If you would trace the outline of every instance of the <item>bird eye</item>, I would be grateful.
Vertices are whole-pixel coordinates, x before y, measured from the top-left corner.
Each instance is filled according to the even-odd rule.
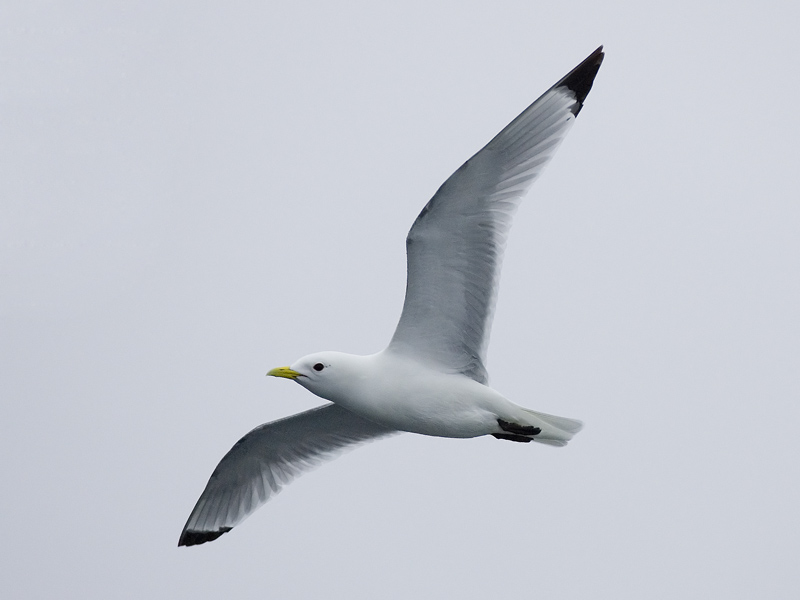
[[[315,363],[317,364],[313,365],[313,369],[318,372],[323,370],[324,369],[324,365],[321,363]]]

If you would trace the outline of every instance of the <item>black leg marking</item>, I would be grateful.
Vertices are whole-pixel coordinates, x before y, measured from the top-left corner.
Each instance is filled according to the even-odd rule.
[[[503,434],[494,433],[492,434],[495,438],[517,442],[527,443],[532,441],[532,438],[514,434]]]
[[[497,421],[501,429],[510,433],[515,434],[533,436],[538,435],[542,429],[534,426],[525,426],[512,423],[499,419]]]

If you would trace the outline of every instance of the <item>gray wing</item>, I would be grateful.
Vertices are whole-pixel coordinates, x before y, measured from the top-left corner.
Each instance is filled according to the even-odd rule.
[[[214,540],[240,523],[296,477],[325,460],[332,459],[348,447],[389,435],[396,432],[368,421],[334,404],[330,404],[259,426],[239,440],[217,465],[180,535],[179,546],[191,546]]]
[[[422,359],[443,371],[462,373],[482,383],[488,379],[484,363],[496,298],[502,255],[513,215],[522,197],[552,157],[580,111],[604,56],[601,46],[583,62],[546,92],[461,167],[444,183],[418,216],[407,237],[407,286],[404,307],[389,349]]]

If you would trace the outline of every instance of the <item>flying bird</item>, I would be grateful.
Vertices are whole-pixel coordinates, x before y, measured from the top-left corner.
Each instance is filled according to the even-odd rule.
[[[445,181],[414,222],[407,237],[407,287],[400,321],[387,348],[375,355],[359,356],[329,351],[304,356],[289,367],[273,368],[267,375],[290,379],[330,403],[256,428],[237,442],[216,467],[181,533],[179,545],[190,546],[212,541],[231,530],[301,473],[353,446],[400,432],[455,438],[468,438],[487,435],[514,442],[535,442],[563,447],[583,427],[580,421],[535,411],[516,405],[488,386],[485,359],[497,293],[502,256],[513,215],[521,199],[549,161],[580,112],[604,57],[602,46],[548,90]]]

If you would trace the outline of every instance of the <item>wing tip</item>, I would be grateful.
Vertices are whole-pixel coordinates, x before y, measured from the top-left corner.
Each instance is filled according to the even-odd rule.
[[[227,532],[231,531],[232,527],[223,527],[215,531],[206,531],[186,529],[181,534],[178,545],[179,547],[184,546],[191,546],[198,545],[215,540]]]
[[[555,88],[562,87],[566,87],[575,94],[576,102],[572,109],[573,114],[577,116],[583,106],[583,102],[591,89],[596,75],[603,61],[604,57],[603,46],[601,45],[583,61],[554,86]]]

